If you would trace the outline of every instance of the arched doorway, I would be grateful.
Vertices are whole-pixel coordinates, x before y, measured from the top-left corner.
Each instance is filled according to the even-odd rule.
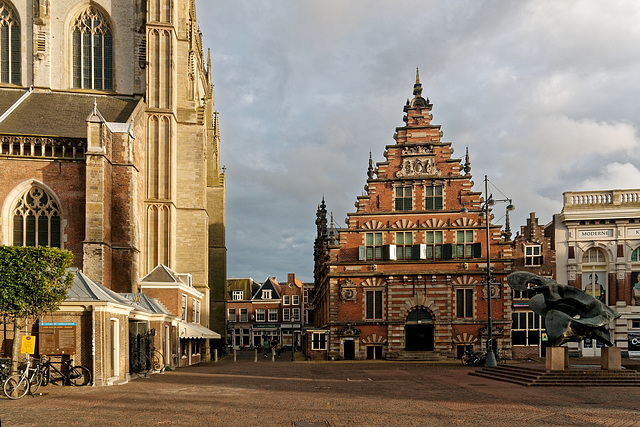
[[[435,349],[434,342],[434,326],[431,314],[427,309],[421,308],[415,308],[407,316],[405,323],[405,351],[432,351]]]

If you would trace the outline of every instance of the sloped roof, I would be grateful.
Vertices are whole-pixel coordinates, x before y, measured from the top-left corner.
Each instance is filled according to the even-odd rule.
[[[125,293],[121,295],[135,305],[141,307],[143,311],[150,312],[156,314],[167,314],[172,315],[172,313],[158,300],[154,298],[150,297],[143,293]]]
[[[78,138],[87,138],[87,128],[86,119],[92,111],[95,103],[105,121],[123,123],[128,121],[135,108],[142,100],[138,97],[130,97],[106,95],[75,93],[61,93],[35,89],[0,123],[0,134]],[[0,117],[28,90],[22,89],[0,88]]]
[[[64,301],[81,301],[85,302],[98,301],[103,301],[116,303],[131,306],[131,303],[121,295],[107,288],[100,284],[94,282],[83,273],[80,271],[71,271],[74,275],[72,286],[67,292],[67,297]]]
[[[261,290],[270,290],[274,291],[275,295],[272,295],[272,299],[279,299],[281,295],[281,291],[280,287],[275,278],[268,277],[264,283],[257,290],[252,297],[252,299],[261,299]]]
[[[186,285],[191,286],[188,279],[189,274],[184,274],[178,273],[163,264],[160,264],[140,280],[141,283],[147,283],[151,282],[156,283],[181,283]]]

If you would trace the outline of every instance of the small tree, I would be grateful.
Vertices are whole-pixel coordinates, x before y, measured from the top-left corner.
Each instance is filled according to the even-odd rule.
[[[13,361],[13,371],[17,370],[18,359],[20,352],[20,331],[27,323],[30,318],[36,318],[45,313],[56,311],[61,303],[66,297],[67,289],[72,285],[73,275],[65,271],[72,264],[73,256],[71,252],[57,248],[0,246],[0,311],[14,324]]]

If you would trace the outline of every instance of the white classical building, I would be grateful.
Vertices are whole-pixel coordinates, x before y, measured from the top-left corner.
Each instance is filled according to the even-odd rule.
[[[558,283],[573,285],[589,293],[620,313],[621,317],[609,324],[615,346],[622,348],[623,355],[640,356],[640,189],[564,193],[564,203],[562,213],[554,216],[554,234],[556,253],[556,276]],[[579,350],[582,356],[599,356],[601,344],[588,339],[581,342],[579,346],[572,345],[572,350]]]

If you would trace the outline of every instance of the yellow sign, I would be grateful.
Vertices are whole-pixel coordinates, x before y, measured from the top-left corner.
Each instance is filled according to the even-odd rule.
[[[21,348],[21,353],[24,354],[34,354],[35,352],[35,347],[36,337],[34,336],[24,336],[22,337]]]

